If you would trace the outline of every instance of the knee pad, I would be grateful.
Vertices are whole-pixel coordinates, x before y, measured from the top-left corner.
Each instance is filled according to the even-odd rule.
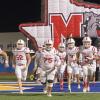
[[[47,83],[48,88],[49,87],[53,87],[53,83]]]
[[[53,87],[53,80],[48,80],[47,83],[48,81],[47,86],[49,87]]]

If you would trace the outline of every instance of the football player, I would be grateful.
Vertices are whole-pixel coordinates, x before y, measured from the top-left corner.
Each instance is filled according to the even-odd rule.
[[[52,91],[53,83],[55,75],[57,68],[55,68],[59,66],[61,62],[59,57],[56,55],[54,51],[55,51],[54,47],[53,46],[53,41],[52,40],[48,40],[46,41],[45,42],[45,50],[43,50],[43,53],[42,51],[40,59],[41,65],[41,81],[44,86],[44,90],[45,94],[47,89],[47,96],[51,97],[52,95]]]
[[[25,44],[24,40],[20,39],[19,39],[16,44],[17,46],[13,52],[13,67],[15,67],[15,73],[18,80],[19,90],[20,90],[20,94],[23,94],[22,83],[22,81],[25,81],[27,77],[27,75],[28,67],[31,61],[30,52],[29,48],[26,47]]]
[[[79,67],[77,61],[78,63],[78,60],[79,48],[75,46],[75,41],[71,36],[67,41],[67,50],[66,48],[67,58],[66,56],[67,60],[67,66],[68,80],[68,89],[71,93],[71,80],[72,76],[74,81],[77,77],[78,86],[78,89],[80,89],[80,85],[79,72]]]
[[[92,41],[90,37],[86,34],[82,41],[83,42],[83,46],[81,47],[80,54],[80,61],[79,61],[81,64],[83,71],[83,83],[84,81],[83,86],[83,92],[85,92],[90,91],[89,80],[90,82],[91,78],[95,77],[96,65],[96,59],[95,58],[97,54],[97,48],[93,46],[92,45]]]
[[[66,57],[65,44],[64,43],[60,43],[58,46],[58,51],[57,55],[58,55],[61,61],[60,67],[59,65],[58,67],[58,71],[57,72],[59,77],[60,85],[60,90],[63,90],[63,82],[64,84],[63,79],[66,66]]]

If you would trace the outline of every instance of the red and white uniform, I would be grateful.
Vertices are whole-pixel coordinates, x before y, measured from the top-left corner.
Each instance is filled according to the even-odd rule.
[[[67,56],[67,71],[68,73],[79,74],[79,68],[77,62],[77,53],[79,52],[79,48],[78,47],[74,47],[71,49],[67,48],[66,50]]]
[[[93,46],[91,46],[88,48],[87,49],[82,47],[80,51],[80,59],[79,59],[81,63],[81,65],[83,69],[83,74],[87,76],[88,75],[94,74],[92,73],[96,71],[96,60],[94,58],[95,55],[97,55],[97,48]],[[87,58],[92,58],[90,60]]]
[[[58,55],[61,61],[61,63],[59,67],[58,68],[59,75],[61,72],[63,74],[65,70],[66,66],[66,52],[64,51],[65,52],[60,52],[58,51],[57,55]]]
[[[43,82],[43,83],[47,80],[54,80],[55,75],[56,71],[56,67],[60,65],[61,62],[58,56],[55,54],[54,49],[49,50],[51,51],[44,50],[41,54],[41,57],[40,58],[42,71],[41,74],[41,82]]]
[[[13,52],[14,55],[16,60],[15,62],[16,64],[15,71],[17,78],[25,78],[22,80],[25,80],[27,75],[27,73],[28,67],[26,65],[27,63],[26,54],[29,53],[30,53],[30,52],[29,48],[25,47],[23,47],[23,48],[19,50],[20,49],[15,49]],[[23,70],[26,66],[27,68],[27,69]]]

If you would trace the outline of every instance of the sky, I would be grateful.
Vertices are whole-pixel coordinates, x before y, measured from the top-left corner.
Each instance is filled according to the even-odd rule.
[[[33,22],[40,21],[41,19],[41,0],[0,0],[0,32],[10,32],[14,31],[16,32],[20,30],[18,28],[19,24],[29,22]]]

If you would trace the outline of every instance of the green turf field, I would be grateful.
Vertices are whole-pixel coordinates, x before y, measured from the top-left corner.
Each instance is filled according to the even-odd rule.
[[[85,94],[81,93],[83,94],[53,94],[53,96],[51,97],[47,97],[46,95],[42,94],[26,94],[22,95],[16,94],[0,94],[0,100],[100,100],[100,94],[99,93],[97,94],[91,94],[87,93],[89,94]]]
[[[16,81],[17,80],[15,75],[7,75],[9,76],[5,75],[0,75],[0,82],[3,81]]]
[[[7,94],[0,94],[0,100],[100,100],[100,93],[74,93],[72,94],[71,92],[71,94],[67,92],[68,93],[55,93],[57,94],[54,93],[52,97],[47,97],[47,95],[41,94],[28,94],[30,93],[26,94],[26,93],[22,95],[18,94],[11,94],[13,93],[9,94],[11,93]],[[1,75],[0,77],[0,81],[4,81],[2,82],[7,81],[9,80],[10,81],[17,81],[15,76],[13,75],[9,76],[5,75]],[[28,78],[27,80],[29,80],[29,75]]]
[[[16,76],[11,74],[12,75],[0,75],[0,82],[1,82],[4,81],[2,82],[11,81],[17,81],[17,80]],[[32,81],[30,79],[30,75],[27,76],[27,81]]]

